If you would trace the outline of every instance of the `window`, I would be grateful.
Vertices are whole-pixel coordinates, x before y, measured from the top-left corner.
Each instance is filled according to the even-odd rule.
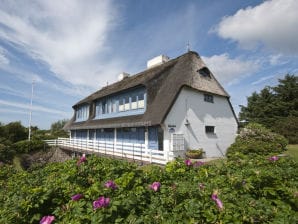
[[[205,132],[208,134],[215,134],[215,126],[205,126]]]
[[[125,132],[130,132],[132,130],[130,128],[126,127],[122,128],[122,131]]]
[[[116,100],[112,100],[111,113],[113,113],[117,112],[116,107]]]
[[[135,95],[134,94],[131,98],[131,108],[132,110],[137,109],[137,96]]]
[[[204,94],[204,101],[207,102],[214,103],[213,95],[208,94]]]
[[[106,100],[102,101],[101,105],[102,103],[102,107],[101,114],[105,114],[106,112],[107,107],[106,102]]]
[[[89,107],[88,105],[84,105],[79,107],[78,108],[76,111],[76,120],[78,121],[82,121],[88,119],[89,115]]]
[[[120,98],[119,103],[119,112],[125,111],[124,110],[124,99],[122,98]]]
[[[143,114],[145,110],[146,105],[145,98],[145,88],[141,87],[125,91],[121,93],[119,93],[112,95],[107,96],[97,100],[96,102],[95,111],[95,119],[99,119],[112,118],[122,116],[128,116],[132,115]]]
[[[145,103],[144,102],[144,93],[140,93],[139,95],[138,93],[138,108],[144,108]]]
[[[98,116],[102,114],[102,104],[99,102],[97,102],[96,105],[96,113],[95,111],[96,115],[97,116]]]
[[[211,77],[210,73],[211,74],[210,70],[206,67],[204,67],[198,70],[198,71],[201,76],[211,78]]]
[[[127,96],[123,99],[125,100],[124,109],[125,111],[130,110],[130,107],[129,96]]]

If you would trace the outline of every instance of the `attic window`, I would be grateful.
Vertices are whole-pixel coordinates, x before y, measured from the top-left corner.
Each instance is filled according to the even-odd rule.
[[[205,126],[205,132],[208,134],[215,134],[215,126]]]
[[[204,100],[205,102],[214,103],[214,100],[213,95],[208,94],[204,94]]]
[[[201,76],[211,78],[211,77],[210,73],[211,74],[210,70],[206,67],[204,67],[200,69],[196,72],[200,72],[199,73]]]

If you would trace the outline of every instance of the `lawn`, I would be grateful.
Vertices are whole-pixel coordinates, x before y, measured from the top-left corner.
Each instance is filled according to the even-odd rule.
[[[293,145],[288,145],[287,148],[288,149],[286,153],[287,154],[291,156],[297,161],[298,161],[298,144],[291,144]]]

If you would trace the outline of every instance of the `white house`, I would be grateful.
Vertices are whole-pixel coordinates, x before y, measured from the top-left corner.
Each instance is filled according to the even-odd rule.
[[[207,157],[223,157],[228,147],[234,142],[237,126],[237,119],[230,102],[228,94],[218,82],[197,53],[191,51],[171,60],[165,56],[160,56],[148,61],[146,70],[134,75],[124,73],[119,76],[119,81],[103,88],[78,102],[73,106],[74,116],[65,127],[71,134],[70,141],[82,140],[105,143],[97,146],[99,151],[104,147],[113,148],[113,153],[117,152],[125,144],[135,147],[139,144],[145,150],[142,156],[161,153],[168,158],[184,155],[185,150],[201,148],[205,151]]]

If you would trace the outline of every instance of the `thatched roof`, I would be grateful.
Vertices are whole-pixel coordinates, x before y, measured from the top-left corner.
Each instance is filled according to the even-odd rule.
[[[227,93],[215,78],[211,72],[209,77],[205,77],[199,73],[199,70],[206,66],[198,54],[191,51],[189,52],[158,66],[151,68],[132,76],[127,77],[120,81],[99,90],[78,102],[73,106],[74,110],[78,106],[86,103],[90,104],[90,116],[89,120],[82,122],[74,122],[74,118],[67,124],[65,128],[69,129],[119,127],[127,127],[157,125],[161,124],[170,110],[182,87],[186,86],[194,89],[198,91],[214,94],[229,98]],[[145,86],[147,93],[147,105],[145,113],[140,115],[129,116],[105,119],[94,119],[95,101],[100,98],[126,90],[138,86]]]

